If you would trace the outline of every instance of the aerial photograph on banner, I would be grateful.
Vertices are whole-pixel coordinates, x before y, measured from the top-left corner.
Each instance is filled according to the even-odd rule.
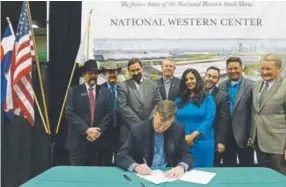
[[[86,29],[90,27],[90,55],[102,63],[109,61],[116,61],[123,69],[124,78],[128,78],[128,72],[126,69],[127,62],[132,58],[138,58],[143,62],[145,76],[154,79],[160,78],[161,72],[161,63],[163,58],[172,58],[176,63],[176,67],[175,77],[181,77],[183,71],[188,68],[196,68],[203,76],[208,66],[215,66],[221,69],[221,74],[225,77],[226,69],[225,60],[232,56],[241,57],[243,64],[245,76],[251,79],[256,80],[260,79],[259,66],[261,56],[270,53],[281,55],[285,62],[286,56],[286,22],[279,18],[286,17],[286,2],[265,2],[237,1],[233,2],[221,1],[197,1],[193,2],[189,1],[146,1],[142,2],[138,1],[124,1],[102,2],[83,2],[82,20],[82,34],[86,33]],[[283,77],[286,77],[286,69],[282,71]],[[90,24],[87,27],[88,19]]]

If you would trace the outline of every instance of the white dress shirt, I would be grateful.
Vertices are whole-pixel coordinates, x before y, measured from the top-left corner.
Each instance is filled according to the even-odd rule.
[[[94,85],[92,86],[93,90],[92,89],[94,97],[95,100],[96,92],[96,85]],[[87,93],[89,93],[90,84],[89,86],[85,81],[86,90],[87,88]]]

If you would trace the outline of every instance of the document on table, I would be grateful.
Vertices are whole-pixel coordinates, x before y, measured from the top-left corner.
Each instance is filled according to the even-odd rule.
[[[152,170],[152,171],[151,175],[144,175],[146,176],[137,174],[136,175],[142,178],[155,184],[159,184],[167,182],[171,182],[176,180],[178,179],[172,179],[165,177],[165,172],[161,170]]]
[[[216,173],[209,172],[197,170],[191,170],[185,173],[184,174],[180,179],[182,181],[184,181],[194,183],[203,184],[207,184],[215,177]]]
[[[187,182],[188,182],[200,184],[207,184],[213,179],[216,174],[216,173],[209,172],[197,170],[193,170],[186,172],[179,180]],[[159,184],[167,182],[172,182],[177,180],[178,179],[172,179],[165,177],[165,172],[161,170],[153,170],[151,175],[147,175],[145,176],[137,174],[136,175],[142,178],[155,184]]]

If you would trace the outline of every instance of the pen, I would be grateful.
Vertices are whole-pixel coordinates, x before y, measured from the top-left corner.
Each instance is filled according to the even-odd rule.
[[[131,182],[131,180],[128,176],[124,174],[123,176],[127,181]]]

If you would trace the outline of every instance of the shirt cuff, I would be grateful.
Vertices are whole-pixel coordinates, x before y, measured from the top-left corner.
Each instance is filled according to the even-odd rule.
[[[136,163],[132,163],[128,168],[129,171],[132,172],[133,172],[135,168],[138,164]]]
[[[181,162],[177,165],[179,166],[183,166],[184,170],[184,171],[188,171],[189,167],[189,165],[183,162]]]

